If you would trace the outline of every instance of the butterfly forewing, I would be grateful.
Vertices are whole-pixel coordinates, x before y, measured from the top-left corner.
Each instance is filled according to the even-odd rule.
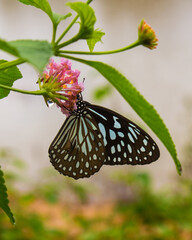
[[[140,164],[148,164],[158,159],[160,154],[158,147],[151,137],[147,133],[134,123],[117,113],[108,109],[99,106],[93,105],[87,102],[83,101],[81,95],[78,94],[77,109],[70,113],[69,117],[66,120],[51,144],[49,150],[49,156],[54,167],[61,173],[76,179],[91,176],[99,170],[103,164],[108,165],[116,165],[129,164],[133,165]]]
[[[158,147],[151,137],[143,130],[138,126],[131,121],[111,110],[98,106],[89,104],[88,108],[92,114],[92,117],[96,120],[100,130],[103,136],[105,148],[105,152],[106,158],[104,164],[109,165],[116,165],[129,164],[133,165],[140,164],[148,164],[158,159],[160,154]]]
[[[104,152],[105,154],[103,139],[102,135],[98,129],[98,126],[94,119],[86,112],[85,117],[83,113],[81,117],[79,117],[75,114],[70,115],[66,120],[55,138],[50,146],[49,151],[49,156],[54,167],[61,173],[68,176],[72,177],[76,179],[86,177],[88,177],[98,171],[104,163],[105,157]]]

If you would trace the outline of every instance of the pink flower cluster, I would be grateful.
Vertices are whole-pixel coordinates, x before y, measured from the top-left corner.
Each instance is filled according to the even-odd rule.
[[[44,88],[48,94],[49,97],[51,92],[51,101],[56,102],[57,106],[61,108],[61,110],[64,114],[69,115],[69,112],[74,110],[76,107],[77,95],[81,92],[83,91],[84,87],[83,88],[83,83],[78,83],[78,78],[80,74],[80,70],[72,70],[71,67],[72,64],[71,61],[66,59],[62,58],[60,62],[61,63],[57,63],[52,59],[51,59],[48,65],[41,78],[41,84],[42,82],[41,88]],[[64,97],[64,99],[60,98]],[[54,97],[55,94],[55,99]]]

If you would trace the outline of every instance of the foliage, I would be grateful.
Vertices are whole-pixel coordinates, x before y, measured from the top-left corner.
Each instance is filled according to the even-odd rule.
[[[74,192],[77,192],[76,204],[68,204],[65,199],[59,198],[60,190],[56,193],[58,184],[52,178],[40,187],[38,186],[24,193],[16,191],[16,189],[11,189],[11,200],[12,198],[18,225],[11,227],[4,215],[0,214],[0,240],[17,240],[21,239],[30,240],[53,240],[69,239],[72,240],[115,240],[130,239],[134,240],[145,239],[163,239],[167,240],[178,239],[186,240],[192,238],[192,208],[191,204],[192,198],[192,182],[188,180],[178,185],[179,193],[171,191],[156,193],[153,192],[151,186],[151,180],[148,174],[144,173],[134,173],[124,174],[116,173],[111,181],[115,181],[119,184],[124,184],[124,190],[132,188],[133,197],[128,201],[118,201],[114,203],[98,204],[93,205],[88,202],[78,203],[78,188],[78,183],[73,180],[74,188]],[[53,200],[50,196],[58,196]],[[49,197],[46,190],[49,189]],[[85,188],[85,193],[89,194]]]
[[[17,50],[18,54],[17,56],[18,56],[34,66],[37,69],[41,72],[42,71],[49,60],[53,53],[51,43],[50,45],[47,41],[43,41],[25,40],[19,40],[15,41],[12,41],[8,43]]]
[[[1,60],[0,65],[0,98],[4,98],[9,94],[10,90],[26,94],[37,95],[41,95],[45,97],[45,99],[52,99],[52,94],[49,90],[41,89],[37,91],[29,91],[12,88],[14,81],[22,77],[18,69],[19,64],[29,63],[41,74],[48,62],[51,56],[62,57],[75,60],[86,64],[95,69],[107,79],[120,93],[138,114],[148,125],[165,145],[175,162],[176,167],[179,174],[181,173],[181,166],[177,156],[175,146],[167,128],[157,112],[154,108],[138,91],[131,83],[131,82],[114,68],[102,62],[96,61],[91,61],[73,57],[73,54],[95,55],[112,54],[128,50],[141,45],[145,46],[151,49],[155,48],[157,44],[157,40],[155,32],[143,19],[138,30],[138,39],[133,43],[125,47],[116,50],[101,52],[94,52],[94,48],[96,43],[100,42],[104,32],[95,28],[96,18],[94,10],[89,5],[92,0],[88,0],[86,3],[82,2],[77,2],[69,3],[66,5],[78,14],[76,16],[71,22],[63,31],[63,33],[57,38],[57,28],[60,22],[72,16],[72,14],[63,15],[53,12],[48,0],[17,0],[26,5],[30,5],[39,9],[46,13],[52,23],[52,42],[25,39],[12,41],[0,40],[0,49],[16,57],[15,60],[8,62],[4,60]],[[86,40],[90,51],[86,52],[73,51],[63,48],[69,45],[80,40]],[[71,39],[65,40],[65,37],[68,32],[77,21],[79,18],[79,31]],[[81,194],[83,199],[84,194],[80,186],[78,188],[79,194]],[[0,188],[4,188],[4,182],[0,181]]]
[[[8,69],[4,69],[0,71],[0,80],[2,84],[6,84],[7,86],[12,87],[14,81],[18,80],[18,79],[22,78],[22,76],[20,72],[16,66],[13,66]],[[0,99],[7,97],[10,91],[11,90],[0,88]],[[0,60],[0,64],[4,63],[8,62],[4,60]]]
[[[0,168],[0,206],[5,213],[6,213],[10,220],[14,225],[15,221],[15,220],[11,211],[8,204],[9,204],[8,196],[7,193],[7,189],[5,185],[5,182],[2,170]]]

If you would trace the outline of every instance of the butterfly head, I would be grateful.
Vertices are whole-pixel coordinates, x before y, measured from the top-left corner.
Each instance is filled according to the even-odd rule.
[[[80,92],[77,96],[77,102],[80,101],[84,100],[83,99],[82,93]]]

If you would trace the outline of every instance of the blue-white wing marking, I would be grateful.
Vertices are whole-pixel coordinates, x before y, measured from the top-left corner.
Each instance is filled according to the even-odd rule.
[[[98,128],[97,123],[93,120],[89,114],[86,114],[86,117],[79,117],[79,118],[75,115],[70,115],[66,120],[53,141],[50,146],[49,150],[49,154],[51,162],[56,169],[61,173],[68,176],[72,177],[76,179],[86,177],[92,175],[100,169],[105,159],[104,150],[104,145],[102,136]]]
[[[138,126],[129,120],[117,113],[108,109],[95,105],[89,104],[88,109],[91,113],[92,117],[96,119],[99,129],[102,134],[105,148],[105,154],[106,158],[104,164],[109,165],[116,165],[129,164],[134,165],[141,164],[148,164],[158,159],[160,155],[158,147],[151,137],[143,130]]]

